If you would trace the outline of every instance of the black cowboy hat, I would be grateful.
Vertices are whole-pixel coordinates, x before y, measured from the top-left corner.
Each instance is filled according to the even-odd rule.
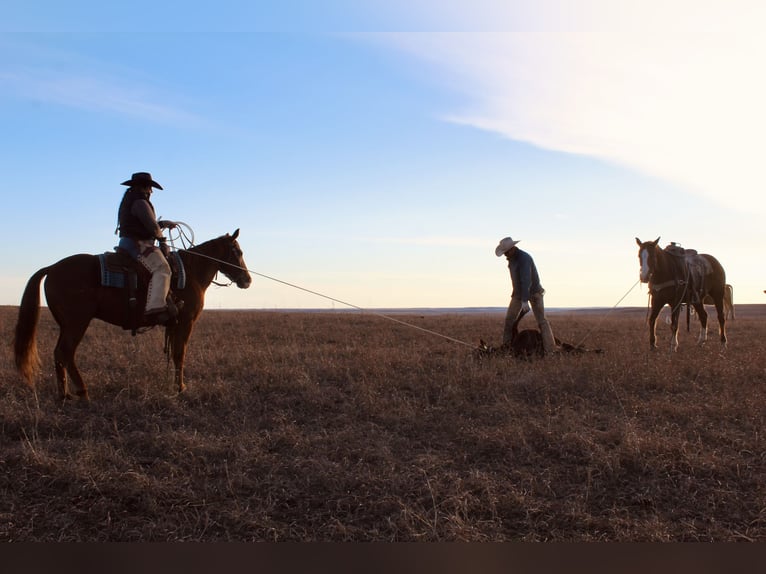
[[[162,186],[153,180],[151,174],[147,172],[137,172],[133,173],[131,179],[121,183],[121,185],[130,186],[144,186],[148,185],[155,188],[162,190]]]

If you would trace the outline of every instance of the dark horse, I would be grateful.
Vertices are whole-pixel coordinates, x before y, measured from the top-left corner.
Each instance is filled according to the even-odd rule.
[[[60,330],[54,353],[55,368],[61,399],[71,398],[67,388],[67,373],[77,395],[87,400],[89,393],[75,362],[75,352],[93,317],[124,328],[126,303],[124,289],[101,286],[99,261],[97,255],[77,254],[63,259],[52,265],[39,270],[29,280],[22,297],[14,339],[14,354],[17,368],[31,386],[39,365],[36,338],[40,304],[40,281],[47,275],[44,286],[48,306]],[[185,288],[174,290],[174,294],[184,302],[177,319],[166,327],[166,350],[173,358],[175,369],[175,382],[180,393],[184,390],[184,359],[188,341],[195,323],[203,308],[205,291],[219,271],[242,289],[250,286],[251,278],[243,259],[243,254],[237,241],[239,229],[231,233],[179,252],[186,274]],[[141,310],[145,297],[138,302]]]
[[[695,250],[685,249],[673,244],[662,250],[658,245],[660,237],[653,241],[644,242],[636,238],[639,249],[638,256],[640,263],[640,281],[648,284],[651,300],[651,310],[649,318],[649,336],[651,348],[656,348],[656,320],[661,310],[667,303],[671,308],[671,334],[670,349],[672,353],[678,348],[678,331],[680,310],[683,304],[693,306],[699,318],[701,326],[697,344],[702,345],[707,341],[707,324],[708,316],[703,303],[708,296],[715,306],[717,313],[721,346],[725,349],[727,342],[725,326],[724,301],[726,285],[725,271],[716,258],[707,254],[698,254]]]

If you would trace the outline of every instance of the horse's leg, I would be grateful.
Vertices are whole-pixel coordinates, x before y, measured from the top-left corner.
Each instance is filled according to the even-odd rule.
[[[67,389],[66,359],[62,343],[62,334],[60,333],[58,342],[54,350],[54,363],[58,386],[59,394],[59,398],[62,400],[67,400],[72,398]]]
[[[708,314],[704,306],[701,302],[692,304],[698,316],[700,323],[700,330],[697,343],[701,346],[703,346],[707,340],[707,330]]]
[[[679,323],[680,311],[681,305],[677,305],[676,307],[672,309],[671,318],[671,327],[670,350],[671,353],[675,353],[678,348],[678,335]]]
[[[724,311],[724,303],[722,298],[715,301],[715,305],[719,324],[719,330],[721,349],[724,350],[727,348],[727,341],[726,330],[725,325],[726,319]]]
[[[172,352],[175,369],[175,383],[179,393],[185,392],[186,387],[184,380],[184,365],[185,355],[192,328],[192,324],[182,321],[177,326],[172,336],[173,338]]]
[[[58,340],[54,352],[55,368],[58,381],[60,398],[63,400],[72,398],[67,389],[67,373],[76,393],[85,400],[89,400],[87,389],[75,362],[75,352],[87,328],[87,324],[74,327],[70,326],[61,328]]]
[[[652,303],[651,313],[649,319],[649,333],[650,349],[657,349],[656,338],[656,321],[662,307],[663,306],[657,306]]]

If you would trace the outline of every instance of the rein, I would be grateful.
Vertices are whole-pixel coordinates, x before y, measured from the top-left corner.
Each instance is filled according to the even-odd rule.
[[[228,263],[222,260],[200,253],[190,250],[198,246],[194,243],[194,233],[190,226],[183,222],[175,221],[175,228],[169,230],[168,237],[171,248],[180,252],[181,251],[207,258],[219,263],[223,263],[247,272],[248,270]],[[221,283],[214,280],[210,282],[219,287],[230,287],[234,282],[230,280],[228,283]],[[182,247],[176,248],[175,243],[177,239],[180,243]],[[175,237],[172,231],[176,232]]]

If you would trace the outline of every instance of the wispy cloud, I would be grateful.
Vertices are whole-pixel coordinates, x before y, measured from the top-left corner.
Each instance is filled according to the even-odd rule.
[[[766,19],[766,8],[755,2],[709,3],[703,4],[674,1],[663,3],[663,12],[653,11],[654,2],[620,16],[600,0],[578,2],[574,26],[564,26],[560,13],[550,8],[565,8],[566,3],[543,1],[523,13],[518,6],[504,10],[499,3],[479,0],[478,14],[486,23],[495,9],[495,22],[526,23],[535,31],[393,34],[382,36],[384,41],[431,65],[450,87],[468,97],[465,107],[442,114],[445,120],[497,133],[547,149],[591,156],[612,162],[676,183],[689,191],[729,204],[738,202],[747,209],[760,204],[766,178],[760,164],[760,147],[766,128],[766,83],[760,72],[766,53],[766,38],[754,23]],[[456,23],[460,11],[453,3],[450,13]],[[421,12],[436,5],[426,0],[420,3]],[[465,7],[466,22],[473,21]],[[546,15],[554,25],[546,28]]]
[[[27,68],[20,70],[0,72],[0,85],[7,96],[22,98],[40,103],[68,107],[92,112],[117,114],[155,123],[179,125],[197,124],[201,122],[201,118],[172,106],[159,103],[155,97],[145,91],[138,90],[125,84],[94,76],[71,74],[64,74],[51,70]]]

